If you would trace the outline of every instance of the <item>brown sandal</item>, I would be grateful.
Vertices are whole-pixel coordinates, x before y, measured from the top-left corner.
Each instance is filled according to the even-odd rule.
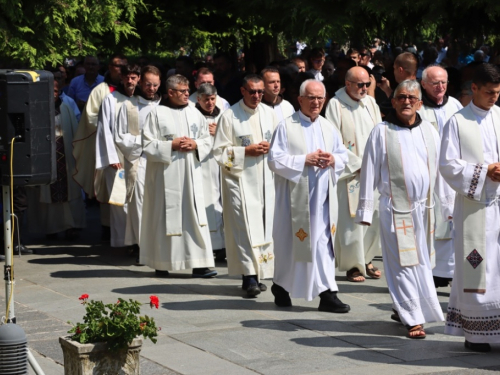
[[[408,337],[412,339],[424,339],[426,336],[423,325],[417,325],[413,326],[406,326],[408,330]],[[412,335],[412,333],[415,333],[415,335]]]
[[[346,276],[348,281],[353,282],[364,282],[365,280],[365,279],[362,273],[356,268],[352,268],[351,270],[347,271]],[[362,277],[362,280],[356,280],[356,278]]]
[[[366,274],[370,277],[374,279],[380,279],[382,275],[375,273],[380,270],[376,267],[370,262],[371,263],[366,264],[365,270],[366,268]],[[371,265],[371,268],[368,267]]]

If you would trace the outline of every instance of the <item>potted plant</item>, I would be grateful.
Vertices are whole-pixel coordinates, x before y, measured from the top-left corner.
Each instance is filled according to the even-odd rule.
[[[77,323],[68,332],[71,336],[65,337],[60,337],[59,341],[63,350],[65,375],[110,374],[139,375],[139,354],[142,346],[143,338],[147,338],[156,344],[159,327],[157,328],[154,319],[145,315],[141,317],[140,312],[141,303],[131,299],[127,301],[121,298],[115,303],[105,304],[101,301],[88,300],[88,294],[83,294],[80,299],[85,306],[86,312],[83,318],[83,323]],[[158,296],[151,295],[149,306],[159,308]]]

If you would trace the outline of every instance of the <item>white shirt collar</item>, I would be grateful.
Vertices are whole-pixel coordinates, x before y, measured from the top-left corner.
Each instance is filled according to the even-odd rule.
[[[475,115],[479,117],[484,118],[490,113],[491,109],[487,110],[482,109],[478,107],[474,104],[472,100],[471,99],[470,105],[472,110]]]

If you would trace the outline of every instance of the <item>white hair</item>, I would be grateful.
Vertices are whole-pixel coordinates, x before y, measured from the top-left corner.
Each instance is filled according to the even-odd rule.
[[[444,69],[441,65],[437,64],[431,64],[424,69],[422,73],[422,81],[427,81],[428,70],[432,68],[437,67],[441,68],[446,74],[448,76],[446,69]]]
[[[396,88],[394,92],[394,97],[395,97],[404,89],[409,92],[418,92],[418,97],[420,101],[422,97],[422,95],[420,85],[416,80],[406,80],[402,82],[396,87]]]
[[[306,79],[301,85],[299,91],[299,95],[304,97],[306,89],[309,83],[315,82],[321,85],[323,89],[324,93],[324,96],[326,96],[326,89],[323,83],[320,81],[313,79]]]

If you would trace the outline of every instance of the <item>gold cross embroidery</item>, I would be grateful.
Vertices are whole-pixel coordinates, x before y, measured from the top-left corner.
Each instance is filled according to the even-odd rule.
[[[308,235],[301,227],[300,230],[295,234],[299,239],[302,243],[307,236],[308,238]]]
[[[334,223],[331,228],[331,232],[332,236],[334,235],[336,231],[336,227]]]
[[[404,230],[404,235],[407,235],[406,231],[407,227],[409,230],[409,228],[413,228],[413,226],[407,226],[406,227],[405,222],[403,219],[403,225],[402,227],[398,227],[396,228],[397,230],[402,229]]]

